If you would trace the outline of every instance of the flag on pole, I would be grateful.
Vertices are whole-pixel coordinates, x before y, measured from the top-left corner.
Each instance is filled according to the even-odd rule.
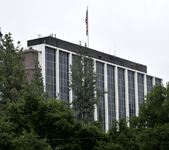
[[[85,21],[86,25],[86,35],[88,35],[88,8],[87,8]]]

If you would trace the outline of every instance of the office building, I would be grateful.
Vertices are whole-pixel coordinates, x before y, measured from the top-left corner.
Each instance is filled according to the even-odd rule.
[[[133,115],[138,116],[140,104],[143,102],[145,96],[151,89],[155,84],[160,85],[162,84],[162,79],[151,75],[147,74],[147,66],[127,60],[111,55],[91,49],[91,55],[94,61],[94,69],[99,75],[97,84],[99,88],[103,88],[109,92],[105,94],[100,99],[99,104],[101,107],[101,111],[104,131],[107,132],[112,126],[112,121],[114,117],[118,120],[120,116],[129,117]],[[39,61],[42,68],[42,74],[44,78],[44,85],[46,90],[48,84],[50,84],[51,88],[50,94],[55,98],[58,92],[60,95],[60,99],[64,99],[69,101],[71,103],[74,97],[71,89],[69,92],[69,76],[70,70],[69,65],[73,64],[72,59],[75,54],[76,56],[76,49],[80,46],[75,44],[68,42],[50,36],[46,37],[30,40],[28,42],[28,48],[24,52],[26,56],[26,67],[31,77],[33,73],[34,65],[34,59],[38,56]],[[99,115],[98,117],[99,111],[97,106],[94,113],[94,119],[98,121]]]

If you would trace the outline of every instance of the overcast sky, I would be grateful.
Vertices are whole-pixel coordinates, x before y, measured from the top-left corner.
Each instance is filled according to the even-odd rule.
[[[89,47],[93,49],[114,55],[115,47],[116,42],[116,56],[146,65],[147,67],[148,74],[158,77],[163,78],[163,84],[165,85],[169,80],[169,0],[95,0],[24,0],[0,0],[0,26],[3,34],[11,32],[15,43],[21,41],[21,47],[27,47],[27,40],[38,38],[39,33],[42,37],[47,36],[52,33],[56,34],[57,38],[74,43],[78,44],[81,40],[83,45],[87,41],[85,20],[87,5],[89,8]]]

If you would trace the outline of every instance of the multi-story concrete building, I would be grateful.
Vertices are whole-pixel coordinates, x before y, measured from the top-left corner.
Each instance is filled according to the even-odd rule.
[[[155,84],[162,85],[162,79],[151,75],[147,74],[147,66],[127,60],[111,55],[91,49],[91,55],[94,61],[94,67],[95,71],[99,74],[98,82],[97,84],[99,88],[103,88],[109,92],[105,94],[100,99],[99,104],[101,107],[101,111],[103,123],[103,128],[106,133],[112,126],[112,121],[114,117],[118,120],[120,116],[129,117],[133,115],[138,116],[139,112],[139,108],[144,99],[144,97],[151,89]],[[48,83],[51,87],[51,94],[54,98],[58,92],[60,95],[60,99],[64,99],[69,101],[71,103],[73,99],[73,93],[71,89],[69,92],[69,76],[70,70],[69,65],[72,64],[72,60],[73,55],[76,55],[76,49],[80,46],[75,44],[68,42],[50,36],[48,37],[41,38],[30,40],[28,42],[28,48],[24,50],[26,57],[26,67],[30,74],[30,79],[32,75],[34,67],[34,59],[38,56],[39,61],[42,68],[42,74],[44,78],[44,85],[46,90]],[[96,105],[94,116],[94,120],[98,120],[99,116],[99,111]]]

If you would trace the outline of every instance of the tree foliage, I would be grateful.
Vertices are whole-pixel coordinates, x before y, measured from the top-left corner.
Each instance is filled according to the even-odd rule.
[[[151,91],[151,92],[147,94],[146,99],[143,103],[140,108],[139,116],[137,120],[138,120],[138,122],[137,127],[146,128],[150,127],[154,127],[154,126],[162,124],[169,123],[169,117],[168,113],[169,107],[168,103],[169,99],[169,85],[166,86],[168,87],[160,86],[154,86]]]
[[[73,65],[70,65],[71,74],[70,87],[73,91],[76,96],[76,97],[73,101],[74,108],[77,113],[77,119],[80,120],[81,120],[86,124],[92,121],[93,120],[94,110],[94,104],[98,104],[99,96],[105,92],[100,90],[97,87],[97,82],[98,76],[94,70],[94,62],[90,55],[90,52],[88,48],[80,46],[80,49],[77,50],[76,56],[73,57]]]
[[[74,61],[74,65],[70,66],[72,71],[71,76],[71,83],[70,85],[77,98],[73,102],[79,119],[75,119],[75,115],[73,110],[67,102],[49,98],[46,98],[44,92],[43,80],[41,72],[41,68],[37,59],[35,62],[35,72],[30,85],[26,80],[27,76],[23,63],[24,58],[19,47],[15,48],[12,42],[11,34],[8,34],[3,37],[1,33],[0,50],[0,60],[4,62],[0,62],[0,90],[2,93],[1,110],[4,109],[7,111],[0,111],[0,149],[31,149],[47,150],[54,149],[82,149],[90,149],[99,150],[103,149],[107,150],[112,149],[117,149],[121,150],[126,149],[159,149],[169,149],[169,136],[168,132],[169,126],[169,82],[166,87],[162,86],[154,86],[150,93],[146,95],[146,99],[143,103],[140,108],[139,116],[132,116],[129,120],[130,127],[128,127],[128,120],[124,118],[120,118],[119,120],[113,120],[113,126],[107,134],[102,131],[101,111],[99,109],[99,121],[92,121],[94,110],[94,104],[97,104],[99,96],[103,94],[106,91],[99,91],[96,86],[97,80],[97,76],[93,69],[93,61],[90,56],[87,48],[82,48],[76,56]]]
[[[1,102],[0,109],[3,110],[7,108],[12,102],[16,102],[19,99],[20,95],[20,91],[22,90],[22,86],[28,83],[27,79],[27,75],[24,63],[23,63],[25,58],[23,54],[22,53],[22,48],[20,48],[19,41],[17,47],[14,46],[12,38],[10,33],[3,36],[1,32],[0,33],[0,62],[0,88],[2,101]]]
[[[43,82],[42,69],[39,63],[38,58],[36,58],[35,61],[34,72],[33,76],[31,80],[31,85],[32,87],[36,92],[38,96],[43,96],[44,94],[44,86]]]
[[[7,110],[8,115],[8,119],[12,122],[16,124],[16,126],[17,126],[15,130],[17,134],[17,136],[22,135],[25,129],[27,133],[31,133],[32,129],[36,135],[40,136],[39,137],[38,139],[57,139],[59,140],[50,140],[46,142],[51,145],[54,148],[58,146],[61,147],[66,144],[66,141],[60,139],[64,139],[70,137],[74,135],[75,126],[74,125],[74,113],[68,105],[61,101],[49,99],[44,101],[43,97],[40,97],[36,95],[36,91],[29,91],[22,101],[18,103],[14,103],[10,105],[10,106]]]
[[[23,150],[27,149],[31,150],[36,149],[42,150],[51,149],[50,145],[45,142],[47,141],[43,140],[39,140],[37,135],[35,135],[34,130],[33,132],[32,128],[30,132],[27,132],[24,128],[23,131],[19,133],[21,134],[16,133],[16,129],[18,128],[17,124],[12,121],[10,121],[8,117],[1,113],[0,118],[0,150],[9,150],[14,149],[19,150],[19,149]]]
[[[151,150],[165,150],[169,149],[169,123],[167,123],[163,125],[158,125],[154,127],[151,127],[147,128],[141,132],[139,132],[138,137],[137,135],[136,140],[138,144],[140,150],[146,150],[144,149]]]
[[[138,149],[138,146],[136,142],[136,138],[135,134],[138,132],[134,131],[136,130],[129,127],[128,126],[128,120],[125,119],[127,118],[121,117],[120,118],[118,122],[115,118],[113,121],[113,126],[109,131],[109,133],[110,141],[108,142],[113,143],[119,145],[121,149],[129,149],[133,150]]]

